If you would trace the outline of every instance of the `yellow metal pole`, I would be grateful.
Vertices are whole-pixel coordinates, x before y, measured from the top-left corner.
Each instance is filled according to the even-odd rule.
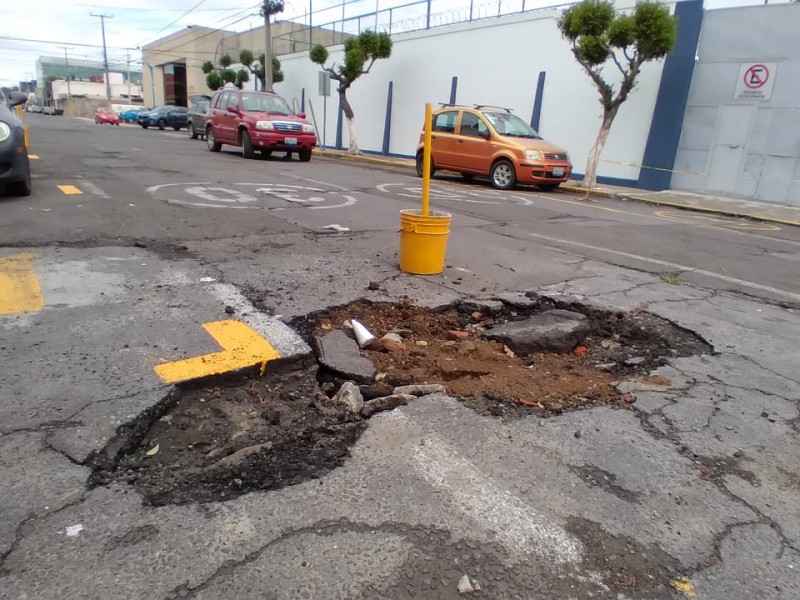
[[[423,216],[429,216],[429,210],[430,176],[431,152],[432,107],[430,103],[426,103],[425,108],[425,123],[424,136],[423,159],[423,176],[422,199],[422,205],[421,212]]]

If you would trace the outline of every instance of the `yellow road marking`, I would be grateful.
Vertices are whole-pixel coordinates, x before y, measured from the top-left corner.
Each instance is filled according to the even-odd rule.
[[[234,320],[227,320],[202,324],[204,328],[221,347],[222,351],[156,366],[154,370],[165,383],[176,383],[208,376],[221,374],[254,366],[261,365],[263,371],[267,362],[279,358],[280,354],[271,344],[244,323]]]
[[[34,160],[38,160],[40,159],[39,155],[31,154],[28,155],[29,159]]]
[[[58,189],[66,195],[78,195],[84,193],[80,189],[72,185],[57,185]]]
[[[32,262],[34,255],[30,254],[20,254],[0,258],[0,315],[39,311],[45,306],[39,282],[34,270]]]

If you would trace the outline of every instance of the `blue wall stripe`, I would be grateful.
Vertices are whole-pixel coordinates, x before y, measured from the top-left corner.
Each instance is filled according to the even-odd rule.
[[[597,175],[597,182],[601,184],[635,188],[637,185],[637,181],[632,179],[612,177]],[[585,175],[581,173],[577,173],[573,171],[570,176],[570,179],[576,181],[581,181],[584,179]]]
[[[544,88],[546,73],[545,71],[540,71],[538,77],[534,103],[530,124],[532,128],[538,132],[540,131],[540,123]]]
[[[336,131],[336,135],[335,144],[336,149],[342,149],[342,136],[343,114],[343,109],[341,101],[341,98],[339,98],[338,111]]]
[[[453,76],[451,82],[451,87],[449,103],[454,105],[456,102],[457,92],[458,78],[457,76]]]
[[[677,40],[676,45],[666,59],[663,70],[648,138],[642,161],[643,165],[660,169],[673,169],[675,161],[691,83],[703,16],[703,0],[686,0],[677,3],[675,9],[677,21]],[[637,187],[650,190],[661,190],[669,188],[672,174],[670,171],[658,171],[650,168],[640,170]]]
[[[393,95],[393,83],[391,80],[388,85],[387,104],[384,131],[382,153],[387,156],[389,153],[391,130],[392,109]]]

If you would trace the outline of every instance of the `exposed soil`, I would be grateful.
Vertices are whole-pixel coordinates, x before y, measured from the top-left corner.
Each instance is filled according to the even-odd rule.
[[[394,386],[416,383],[441,383],[450,394],[459,397],[481,413],[498,415],[536,413],[555,413],[596,404],[626,405],[632,398],[617,393],[612,384],[623,379],[640,378],[652,384],[669,386],[669,379],[646,376],[648,370],[665,362],[669,357],[709,352],[711,348],[695,335],[648,313],[619,313],[557,303],[550,300],[538,300],[526,308],[481,306],[479,302],[464,303],[435,312],[406,303],[396,304],[361,301],[298,319],[292,324],[310,338],[337,329],[346,329],[345,321],[354,317],[363,323],[378,337],[398,329],[405,338],[402,348],[389,352],[374,351],[368,348],[361,352],[376,364],[378,391],[389,393]],[[565,308],[584,313],[592,322],[592,333],[581,346],[566,354],[544,353],[518,357],[502,344],[485,339],[482,334],[495,325],[524,318],[553,308]]]
[[[114,465],[96,470],[93,479],[93,484],[103,484],[118,480],[126,481],[138,488],[152,505],[177,504],[231,499],[248,491],[276,489],[317,478],[340,466],[365,426],[362,421],[329,401],[317,386],[315,368],[257,378],[230,378],[222,384],[183,390],[169,410],[149,427],[140,441]]]
[[[435,312],[408,304],[358,302],[295,320],[293,326],[308,338],[345,327],[345,320],[357,318],[377,336],[396,330],[404,340],[389,352],[369,348],[361,352],[374,362],[378,372],[374,386],[361,386],[366,399],[392,393],[395,386],[417,383],[437,383],[480,413],[499,416],[546,415],[596,404],[627,405],[632,397],[616,392],[614,382],[637,377],[650,384],[669,386],[668,378],[648,376],[647,371],[669,357],[710,351],[710,347],[694,335],[647,313],[624,314],[536,300],[524,307],[465,303]],[[318,478],[341,465],[367,424],[362,417],[329,400],[341,382],[323,369],[285,365],[269,371],[267,375],[241,374],[196,383],[170,394],[163,404],[122,433],[95,459],[94,486],[122,480],[136,486],[153,505],[227,500],[252,490],[272,490]],[[577,309],[591,320],[592,332],[582,345],[565,354],[546,353],[518,356],[503,345],[482,337],[492,325],[523,318],[553,308]],[[601,473],[580,471],[584,477],[623,496],[628,493]]]

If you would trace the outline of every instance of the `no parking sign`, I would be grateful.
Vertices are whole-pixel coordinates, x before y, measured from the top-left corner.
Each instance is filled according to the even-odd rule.
[[[752,63],[741,63],[734,99],[738,100],[770,100],[777,72],[777,63],[750,62]]]

